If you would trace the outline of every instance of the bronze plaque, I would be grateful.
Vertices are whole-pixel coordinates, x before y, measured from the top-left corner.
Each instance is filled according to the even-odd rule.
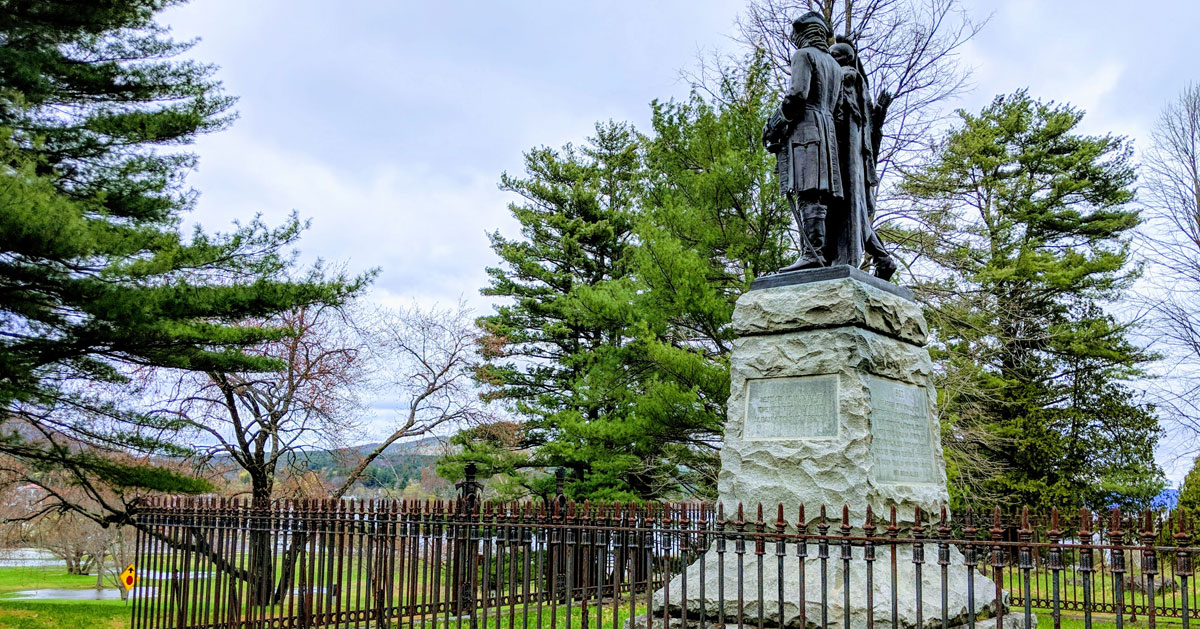
[[[796,377],[753,379],[747,381],[746,405],[742,435],[743,440],[781,440],[837,437],[838,431],[838,375],[819,375]]]

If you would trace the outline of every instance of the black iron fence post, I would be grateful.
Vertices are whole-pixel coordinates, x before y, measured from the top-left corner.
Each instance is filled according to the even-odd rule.
[[[1032,626],[1032,618],[1030,576],[1033,568],[1032,549],[1030,545],[1033,531],[1029,528],[1029,517],[1027,508],[1023,508],[1021,516],[1021,527],[1018,532],[1019,548],[1019,567],[1022,576],[1024,612],[1024,620],[1026,628]]]
[[[1052,576],[1052,607],[1051,612],[1054,629],[1058,629],[1061,625],[1060,594],[1060,583],[1063,566],[1062,549],[1061,545],[1063,532],[1059,527],[1059,515],[1056,508],[1051,510],[1051,528],[1047,532],[1051,546],[1049,550],[1049,566]]]
[[[912,561],[914,565],[916,616],[916,627],[924,627],[923,592],[923,576],[922,572],[924,561],[924,544],[921,540],[925,538],[925,528],[922,523],[922,511],[918,505],[914,510],[914,524],[911,530],[913,540],[912,549]]]
[[[891,608],[891,623],[893,629],[898,629],[899,625],[898,600],[898,546],[896,540],[899,534],[899,527],[897,521],[897,512],[895,504],[890,507],[890,515],[886,531],[887,536],[890,540],[889,544],[890,550],[890,578]]]
[[[777,567],[777,591],[779,622],[784,623],[785,601],[785,578],[784,574],[786,553],[786,540],[785,535],[787,523],[784,517],[784,505],[780,503],[777,509],[777,518],[775,523]],[[703,588],[700,595],[703,603]],[[703,585],[703,571],[700,578]],[[703,606],[701,612],[703,618]]]
[[[998,507],[993,510],[993,525],[990,531],[993,543],[992,550],[992,557],[993,579],[995,585],[996,629],[1003,629],[1003,619],[1005,612],[1003,597],[1004,593],[1002,588],[1004,559],[1004,547],[999,544],[1004,533],[1001,523],[1001,515]]]
[[[826,506],[821,504],[819,518],[817,527],[818,531],[818,553],[821,593],[820,597],[821,605],[821,627],[828,627],[828,575],[829,541],[828,532],[830,526],[827,521]]]
[[[866,597],[867,629],[874,629],[874,562],[876,558],[876,550],[874,540],[876,529],[872,507],[868,504],[866,510],[866,515],[863,530],[865,540],[864,543],[863,556],[866,563]]]
[[[1093,550],[1090,546],[1093,540],[1093,533],[1091,529],[1091,516],[1087,509],[1080,509],[1080,522],[1077,534],[1081,542],[1086,538],[1088,544],[1079,550],[1079,571],[1082,575],[1083,585],[1083,604],[1086,627],[1091,627],[1093,607],[1092,592],[1092,574],[1094,570],[1094,559]]]
[[[849,505],[843,505],[841,524],[839,529],[842,535],[841,546],[843,596],[843,627],[849,627],[851,615],[851,581],[850,577],[852,554],[852,542],[851,538],[852,528],[849,521]]]
[[[1181,599],[1182,625],[1184,629],[1188,629],[1190,625],[1190,618],[1191,614],[1189,596],[1189,581],[1193,574],[1193,569],[1191,552],[1185,548],[1191,541],[1188,523],[1188,516],[1180,510],[1177,514],[1177,526],[1176,531],[1172,536],[1176,544],[1176,565],[1175,572],[1181,582]]]
[[[566,593],[567,578],[566,576],[567,560],[563,547],[555,546],[554,561],[552,561],[554,586],[557,592]],[[565,494],[565,469],[561,467],[555,470],[556,487],[552,513],[562,518],[566,519],[568,508],[568,500]],[[560,534],[560,541],[565,539],[565,535]]]
[[[941,619],[942,629],[947,629],[949,625],[949,600],[948,587],[950,556],[950,546],[948,541],[951,535],[951,531],[948,521],[948,513],[944,504],[940,511],[940,517],[937,529],[938,539],[938,563],[940,567],[941,610]]]
[[[1123,545],[1124,533],[1121,529],[1120,510],[1114,509],[1111,516],[1109,534],[1109,538],[1113,547],[1110,560],[1114,584],[1113,588],[1114,594],[1114,611],[1117,629],[1123,629],[1125,601],[1124,593],[1125,553]],[[1136,616],[1131,606],[1131,620],[1136,620]]]
[[[978,546],[974,542],[979,532],[974,525],[974,514],[972,509],[968,508],[966,516],[966,523],[964,534],[966,542],[964,550],[964,561],[967,573],[968,623],[968,629],[975,629],[975,618],[976,614],[975,599],[975,576],[978,564]]]
[[[1148,618],[1148,626],[1153,629],[1156,625],[1157,608],[1156,610],[1156,580],[1158,572],[1157,553],[1155,549],[1157,534],[1152,514],[1148,509],[1144,513],[1144,526],[1140,535],[1143,547],[1141,552],[1142,558],[1142,570],[1145,586],[1146,611]]]

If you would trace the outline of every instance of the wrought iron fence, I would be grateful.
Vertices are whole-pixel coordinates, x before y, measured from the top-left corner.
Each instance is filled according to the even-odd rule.
[[[953,519],[895,512],[851,522],[848,509],[786,512],[782,505],[745,511],[694,503],[640,505],[548,503],[494,504],[465,501],[278,501],[270,503],[220,499],[156,499],[138,509],[138,583],[134,590],[133,629],[225,627],[403,627],[428,629],[575,628],[583,629],[746,626],[987,627],[1029,626],[1040,610],[1057,627],[1063,615],[1077,615],[1090,628],[1093,617],[1136,619],[1178,618],[1185,628],[1196,616],[1192,557],[1200,551],[1185,520],[1152,515],[1129,519],[1116,512],[1098,517],[1084,511],[1073,518],[965,514]],[[960,611],[951,597],[966,601]]]

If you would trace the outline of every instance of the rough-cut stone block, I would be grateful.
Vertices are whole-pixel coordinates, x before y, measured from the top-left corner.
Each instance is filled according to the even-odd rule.
[[[646,615],[640,615],[622,625],[623,629],[683,629],[701,629],[701,623],[696,618],[690,618],[686,621],[676,616],[669,617],[665,625],[661,615],[653,616],[648,619]],[[1024,621],[1023,615],[1009,613],[1004,616],[1002,629],[1037,629],[1038,621],[1036,616],[1032,616],[1028,627]],[[748,625],[752,629],[756,624],[747,625],[743,623],[739,628],[739,623],[716,623],[712,621],[707,621],[703,624],[704,629],[745,629]],[[996,621],[982,618],[976,620],[974,627],[981,629],[994,629]],[[940,619],[934,622],[925,622],[926,628],[941,629]],[[948,629],[967,629],[973,625],[967,624],[950,625]],[[808,628],[818,628],[820,623],[812,622],[807,622]],[[840,624],[834,623],[829,627],[840,627]],[[798,623],[792,627],[799,629]]]
[[[890,337],[920,345],[926,341],[928,328],[920,307],[914,302],[851,278],[824,281],[748,291],[739,298],[733,316],[733,327],[740,336],[770,334],[810,329],[846,326],[860,327]]]
[[[706,626],[738,625],[738,555],[728,549],[723,556],[712,549],[653,595],[651,605],[661,629],[662,614],[668,609],[674,629],[683,629],[682,617],[688,618],[688,629],[695,629],[703,616]],[[816,555],[816,544],[811,544],[804,566],[804,626],[820,628],[823,608],[830,628],[867,627],[867,565],[860,549],[855,549],[849,572],[849,589],[845,584],[843,563],[835,547],[826,563],[826,590],[822,600],[820,559]],[[783,566],[783,602],[781,619],[779,567],[777,558],[769,553],[763,557],[762,599],[759,598],[758,557],[750,551],[743,557],[741,590],[743,601],[740,614],[744,625],[756,626],[761,612],[764,627],[801,627],[800,580],[799,560],[791,551]],[[898,567],[895,591],[898,618],[902,627],[941,627],[942,609],[941,572],[936,563],[925,561],[921,573],[921,594],[918,601],[916,571],[911,547],[900,546],[895,553]],[[977,571],[971,581],[962,554],[952,546],[946,593],[948,627],[965,627],[972,615],[978,620],[996,616],[995,584]],[[893,586],[890,576],[891,548],[878,547],[870,587],[872,616],[876,626],[891,627]],[[1001,601],[1006,612],[1005,627],[1023,627],[1023,615],[1009,607],[1008,594],[1003,594]],[[845,624],[845,592],[850,593],[849,624]]]
[[[851,524],[857,527],[864,521],[868,503],[879,516],[897,505],[901,522],[911,522],[915,506],[935,515],[948,501],[939,429],[934,412],[933,366],[926,349],[858,327],[847,326],[740,338],[735,342],[731,362],[731,393],[718,481],[719,498],[731,513],[739,502],[751,508],[761,502],[771,511],[781,502],[790,510],[801,504],[808,505],[807,519],[818,518],[818,505],[829,505],[832,518],[839,519],[842,504],[851,506]],[[827,412],[822,401],[829,391],[836,392],[834,430],[822,429]],[[779,412],[800,402],[807,406],[790,428]],[[767,401],[764,405],[760,391],[775,393]],[[764,428],[764,414],[772,425]]]

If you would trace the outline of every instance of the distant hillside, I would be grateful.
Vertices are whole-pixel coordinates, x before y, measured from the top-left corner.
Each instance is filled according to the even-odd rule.
[[[361,483],[367,489],[400,490],[413,481],[421,481],[423,474],[427,476],[433,474],[433,467],[444,450],[444,443],[435,437],[420,439],[392,444],[367,468]],[[306,468],[316,473],[326,482],[333,485],[341,484],[346,475],[362,458],[376,449],[381,443],[375,442],[331,450],[311,450],[296,453],[295,464]],[[214,465],[230,468],[226,476],[231,479],[236,478],[240,471],[228,455],[217,455],[213,461]]]
[[[393,444],[386,449],[383,456],[407,455],[425,455],[440,456],[444,449],[444,442],[435,437],[427,437],[421,439],[400,442]],[[372,451],[379,446],[379,441],[341,449],[335,452],[349,453],[359,455],[364,455]]]

